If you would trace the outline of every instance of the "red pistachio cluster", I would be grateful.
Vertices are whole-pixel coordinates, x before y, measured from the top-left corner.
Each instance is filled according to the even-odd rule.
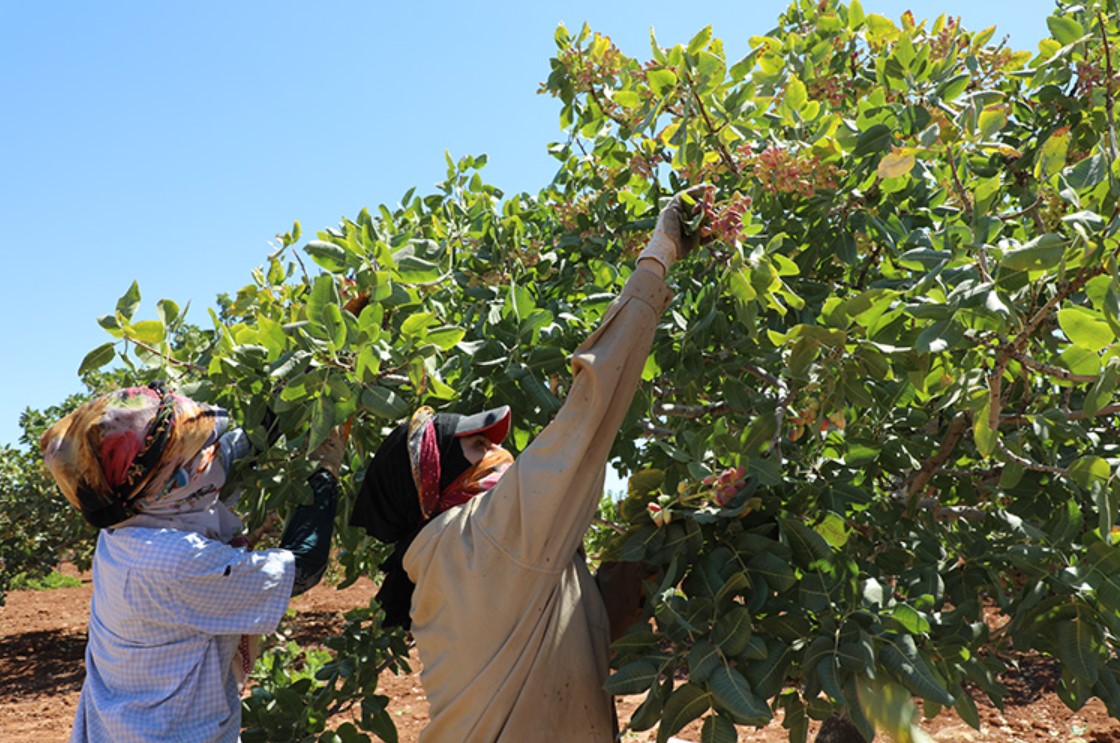
[[[659,527],[667,525],[672,519],[673,514],[670,505],[671,497],[667,495],[660,495],[656,502],[651,502],[647,504],[647,512],[653,523]]]
[[[746,483],[746,476],[747,472],[745,467],[740,466],[735,468],[728,468],[717,474],[709,475],[703,479],[702,484],[707,488],[711,488],[710,497],[712,502],[720,507],[726,507],[733,497],[742,490]]]
[[[837,189],[840,172],[834,165],[821,162],[815,155],[804,153],[797,153],[773,144],[758,154],[745,144],[739,151],[743,170],[750,171],[758,180],[763,189],[772,194],[795,194],[805,197],[811,196],[819,189]]]
[[[714,189],[708,189],[701,204],[705,216],[701,229],[701,240],[714,239],[729,245],[737,244],[743,236],[744,218],[752,203],[751,197],[738,191],[732,192],[730,198],[718,204],[714,202]]]
[[[571,47],[561,50],[558,55],[558,59],[568,70],[569,74],[579,86],[584,89],[591,87],[615,87],[623,62],[623,55],[608,37],[595,33],[587,49],[580,47]]]
[[[811,99],[825,102],[833,109],[838,108],[847,101],[850,92],[855,88],[854,81],[847,79],[840,79],[834,76],[828,76],[811,80],[806,83],[806,90]]]
[[[1107,82],[1107,74],[1101,61],[1080,60],[1077,64],[1076,70],[1077,76],[1077,82],[1075,88],[1075,97],[1088,100],[1095,89],[1104,87]],[[1120,75],[1114,75],[1112,83],[1113,90],[1120,88]]]

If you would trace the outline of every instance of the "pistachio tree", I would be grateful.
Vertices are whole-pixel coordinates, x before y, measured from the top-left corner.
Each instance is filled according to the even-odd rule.
[[[481,177],[485,157],[448,158],[447,178],[435,191],[362,212],[306,242],[295,224],[243,288],[221,298],[206,327],[186,325],[177,303],[163,300],[156,319],[136,319],[137,288],[100,322],[114,338],[86,358],[87,370],[123,356],[141,378],[159,376],[236,412],[262,453],[238,475],[251,519],[304,500],[305,456],[338,424],[350,426],[349,489],[386,431],[420,403],[462,412],[505,403],[515,410],[510,446],[520,451],[560,407],[571,379],[566,358],[597,322],[629,272],[664,197],[690,184],[709,183],[696,224],[705,244],[672,272],[675,291],[613,453],[629,485],[606,556],[651,564],[646,618],[615,643],[610,692],[646,695],[629,724],[636,731],[659,725],[659,741],[701,717],[705,741],[735,741],[737,727],[766,724],[780,710],[791,741],[806,740],[809,719],[841,719],[870,741],[878,728],[904,740],[916,734],[914,696],[928,717],[948,708],[978,727],[977,694],[1000,704],[1005,650],[1050,654],[1061,661],[1060,697],[1074,710],[1095,696],[1120,718],[1120,551],[1113,532],[1118,506],[1115,393],[1120,377],[1120,293],[1115,60],[1120,31],[1115,0],[1059,1],[1037,52],[1010,50],[993,29],[969,31],[956,19],[890,19],[835,0],[795,0],[768,33],[752,36],[747,56],[730,60],[709,26],[684,45],[664,49],[651,33],[649,59],[630,58],[598,31],[560,27],[543,92],[559,102],[558,174],[537,193],[506,194]],[[381,629],[375,607],[357,614],[315,674],[286,673],[275,657],[247,705],[246,736],[328,740],[394,739],[389,700],[375,692],[380,667],[401,667],[404,642]],[[348,579],[374,571],[385,549],[346,525],[344,507],[336,539]],[[360,703],[361,719],[328,733],[329,714]]]

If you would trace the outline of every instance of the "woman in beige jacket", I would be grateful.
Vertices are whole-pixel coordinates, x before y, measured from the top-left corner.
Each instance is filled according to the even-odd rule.
[[[503,742],[610,743],[614,734],[612,702],[602,687],[609,673],[608,617],[601,595],[581,553],[582,539],[597,511],[610,449],[637,388],[661,313],[673,297],[663,277],[682,251],[682,199],[678,194],[662,212],[652,238],[601,325],[574,353],[572,388],[557,416],[515,460],[499,445],[510,427],[508,407],[467,417],[434,413],[425,407],[386,438],[370,464],[350,522],[395,547],[379,597],[391,623],[411,628],[423,665],[421,680],[430,703],[430,723],[420,735],[422,743]]]

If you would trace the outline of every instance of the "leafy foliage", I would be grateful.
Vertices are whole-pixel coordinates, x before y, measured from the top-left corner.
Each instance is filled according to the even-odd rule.
[[[176,303],[164,299],[157,319],[133,321],[140,290],[133,285],[101,325],[117,339],[89,353],[82,370],[98,368],[120,350],[139,375],[170,377],[193,395],[234,409],[265,454],[240,477],[253,518],[304,499],[305,455],[337,424],[353,421],[352,469],[357,470],[388,428],[419,403],[463,410],[504,403],[514,407],[513,449],[521,449],[558,408],[568,385],[567,354],[592,329],[627,275],[664,194],[696,182],[713,184],[704,202],[706,247],[674,272],[677,289],[614,453],[632,480],[620,512],[626,527],[607,552],[659,566],[661,579],[649,587],[651,617],[617,642],[610,691],[648,694],[630,724],[636,730],[662,722],[659,739],[703,715],[706,740],[732,740],[734,725],[763,725],[780,705],[793,742],[807,738],[807,720],[840,712],[869,739],[876,727],[916,738],[907,692],[924,698],[927,714],[949,707],[977,726],[974,688],[1000,703],[1000,650],[1009,643],[1062,659],[1061,697],[1074,709],[1095,695],[1120,717],[1120,552],[1112,535],[1120,496],[1115,438],[1120,326],[1120,190],[1115,121],[1117,11],[1105,1],[1058,5],[1037,55],[991,44],[995,29],[969,32],[952,19],[894,21],[833,0],[796,0],[744,58],[733,62],[708,27],[686,44],[664,50],[651,35],[651,60],[629,59],[597,32],[560,28],[545,92],[558,98],[565,140],[550,146],[560,170],[538,194],[506,195],[480,178],[485,157],[448,160],[448,178],[434,193],[362,213],[299,247],[298,223],[245,286],[222,300],[208,330],[187,326]],[[349,578],[374,569],[383,552],[343,527],[337,537]],[[276,678],[276,692],[314,696],[315,684]],[[269,448],[262,423],[267,406],[277,412],[280,440]],[[987,603],[1011,620],[996,633],[983,620]],[[383,638],[374,622],[355,642],[373,647]],[[371,678],[349,690],[376,701]]]

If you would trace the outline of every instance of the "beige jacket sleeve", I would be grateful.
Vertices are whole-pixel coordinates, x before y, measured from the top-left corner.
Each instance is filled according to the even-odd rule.
[[[652,271],[640,267],[631,274],[618,298],[610,305],[600,327],[579,347],[572,358],[573,380],[569,394],[556,417],[517,458],[492,492],[480,500],[471,521],[474,527],[510,559],[527,568],[559,571],[570,563],[594,517],[601,496],[608,455],[640,380],[660,315],[673,297],[663,279]]]

